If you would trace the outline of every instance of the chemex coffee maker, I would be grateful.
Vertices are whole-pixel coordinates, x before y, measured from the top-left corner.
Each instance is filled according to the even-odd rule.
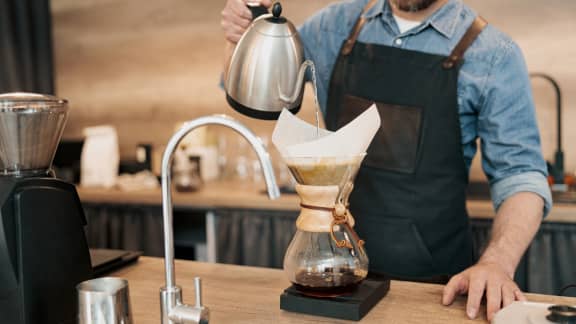
[[[365,155],[345,157],[300,157],[284,158],[297,183],[295,188],[301,199],[301,211],[296,222],[297,231],[286,252],[284,260],[284,271],[297,290],[303,294],[314,297],[334,297],[354,290],[367,276],[369,260],[364,248],[364,243],[357,235],[353,228],[355,220],[347,208],[348,197],[353,186],[352,182]]]
[[[81,204],[74,186],[55,178],[50,167],[67,119],[67,101],[51,96],[26,93],[0,94],[0,322],[13,324],[52,323],[76,323],[76,285],[92,277],[91,261],[84,231],[86,223]]]
[[[348,208],[348,198],[353,188],[353,181],[365,154],[360,154],[352,156],[332,157],[305,157],[283,158],[297,183],[296,189],[301,201],[301,210],[296,223],[297,230],[286,252],[284,259],[284,271],[292,285],[280,296],[280,309],[308,314],[354,320],[359,320],[386,295],[389,288],[389,280],[379,280],[367,279],[369,262],[364,246],[364,241],[359,238],[353,227],[355,220]]]

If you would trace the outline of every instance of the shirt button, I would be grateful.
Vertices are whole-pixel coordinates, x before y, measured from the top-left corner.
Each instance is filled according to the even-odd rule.
[[[398,38],[395,40],[395,44],[399,46],[402,45],[403,42],[401,38]]]

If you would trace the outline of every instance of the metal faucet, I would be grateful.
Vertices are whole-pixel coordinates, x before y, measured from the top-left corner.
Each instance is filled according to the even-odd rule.
[[[269,199],[277,199],[280,194],[276,181],[272,164],[268,153],[261,140],[246,127],[230,117],[223,115],[213,115],[192,120],[184,124],[170,139],[163,155],[161,172],[163,217],[166,285],[160,289],[161,307],[161,324],[168,324],[191,323],[207,324],[209,320],[209,309],[202,305],[201,280],[196,276],[195,281],[195,306],[186,305],[182,301],[182,289],[175,284],[173,230],[173,213],[171,187],[171,175],[170,171],[173,155],[180,141],[193,130],[199,127],[209,125],[221,125],[232,129],[245,138],[254,149],[260,161],[267,187]]]
[[[549,82],[553,87],[555,91],[556,97],[557,123],[557,148],[555,153],[553,169],[552,171],[555,184],[564,184],[564,154],[562,148],[562,96],[560,87],[557,81],[549,75],[542,73],[531,73],[530,76],[532,78],[541,78]]]

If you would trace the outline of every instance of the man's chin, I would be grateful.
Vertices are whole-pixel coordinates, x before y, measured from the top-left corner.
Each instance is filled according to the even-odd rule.
[[[438,1],[436,0],[391,0],[391,1],[399,10],[407,12],[416,12],[421,11],[427,9],[433,4]]]

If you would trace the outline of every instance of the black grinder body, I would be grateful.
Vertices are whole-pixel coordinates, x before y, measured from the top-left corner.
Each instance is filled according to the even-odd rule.
[[[84,229],[86,221],[81,204],[74,186],[54,178],[46,177],[16,177],[0,176],[0,322],[14,324],[51,323],[76,323],[77,297],[75,286],[82,281],[92,278],[92,268]]]

